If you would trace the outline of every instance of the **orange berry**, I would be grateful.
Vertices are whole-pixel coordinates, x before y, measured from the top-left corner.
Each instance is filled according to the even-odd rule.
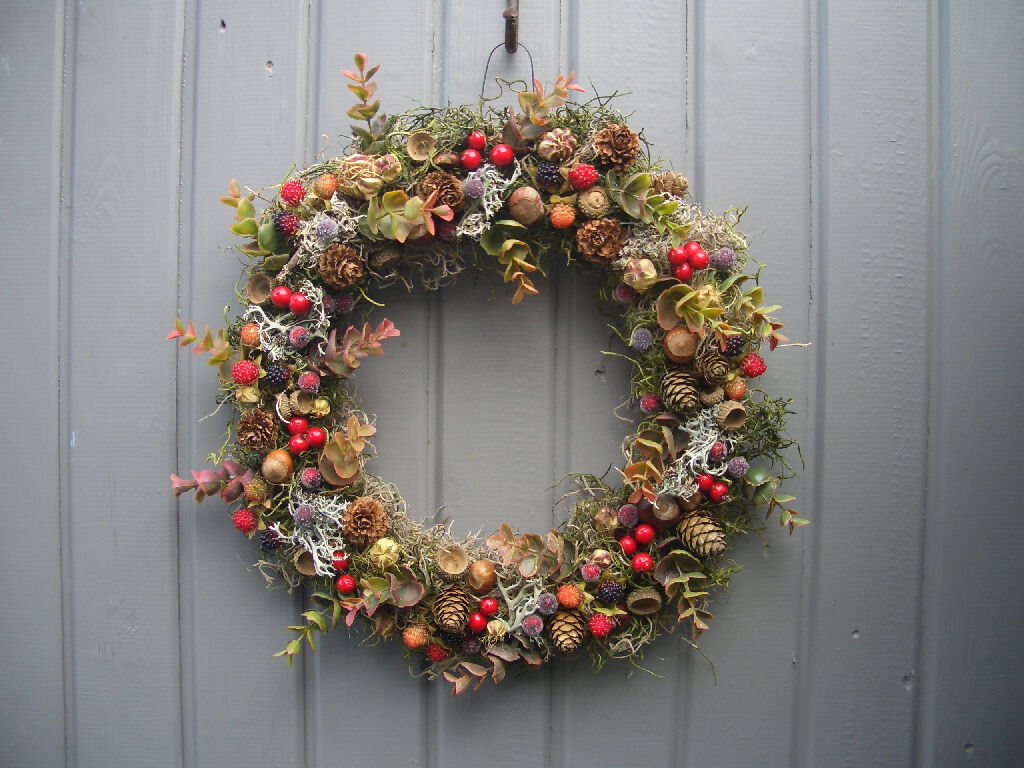
[[[260,345],[260,331],[259,326],[255,323],[248,323],[241,328],[240,336],[242,344],[251,347],[255,347]]]
[[[737,377],[727,382],[724,386],[724,391],[727,398],[731,400],[739,400],[746,394],[746,380],[741,377]]]
[[[564,584],[559,588],[557,596],[560,605],[565,608],[570,609],[578,608],[583,602],[583,592],[576,586],[572,584]]]
[[[415,650],[423,647],[430,641],[430,634],[426,626],[419,624],[407,627],[403,632],[403,642],[409,648]]]
[[[329,173],[324,173],[316,179],[313,186],[313,190],[316,195],[323,199],[330,199],[336,191],[338,187],[338,182],[337,177]]]
[[[566,204],[556,204],[549,213],[551,224],[557,229],[564,229],[572,226],[576,219],[576,213],[574,208]]]

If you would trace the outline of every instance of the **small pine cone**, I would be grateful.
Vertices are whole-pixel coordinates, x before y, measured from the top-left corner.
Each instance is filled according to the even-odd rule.
[[[264,452],[274,448],[278,431],[276,420],[271,412],[260,410],[251,410],[243,414],[238,423],[237,430],[238,443],[244,447],[255,451]]]
[[[582,614],[575,610],[567,611],[563,610],[556,613],[550,622],[550,634],[552,642],[558,651],[564,654],[571,654],[580,648],[585,636],[586,622]]]
[[[681,414],[698,406],[699,399],[696,379],[688,370],[676,369],[668,372],[662,380],[661,385],[661,394],[663,403],[672,410]]]
[[[448,632],[457,633],[461,632],[465,627],[475,603],[475,599],[468,590],[460,586],[453,586],[445,589],[437,595],[434,605],[434,618],[439,628]]]
[[[425,200],[436,191],[437,195],[436,201],[438,205],[446,204],[456,211],[462,209],[465,199],[462,181],[457,177],[445,171],[434,171],[425,175],[419,182],[416,188],[417,195]]]
[[[562,163],[571,157],[576,148],[576,139],[572,132],[564,128],[556,128],[544,134],[540,140],[537,147],[538,154],[543,158],[551,162]]]
[[[368,497],[361,497],[349,502],[343,517],[343,531],[345,538],[354,545],[360,547],[372,544],[384,536],[388,529],[388,521],[383,505],[375,499]]]
[[[688,188],[688,180],[683,174],[672,172],[667,172],[656,175],[652,181],[652,188],[655,193],[665,195],[672,195],[679,198],[683,198],[687,194]]]
[[[335,244],[321,253],[318,263],[319,274],[324,283],[330,287],[339,290],[346,288],[358,282],[363,277],[363,260],[357,251],[349,246],[342,244]]]
[[[730,365],[726,359],[719,350],[717,343],[703,345],[695,360],[694,368],[698,377],[711,387],[716,387],[725,382],[729,372]]]
[[[577,201],[577,205],[579,209],[587,218],[596,219],[601,217],[608,213],[610,206],[608,197],[604,190],[598,187],[592,187],[579,195]]]
[[[639,151],[639,144],[638,135],[626,126],[618,124],[611,124],[596,132],[594,140],[600,164],[617,172],[621,172],[627,169],[635,161]]]
[[[616,220],[609,218],[586,221],[576,232],[576,243],[581,253],[586,260],[599,265],[604,265],[610,262],[619,254],[626,240],[626,232]]]
[[[719,386],[712,389],[701,389],[699,392],[699,398],[702,406],[707,407],[713,406],[721,403],[724,399],[724,389]]]
[[[702,558],[714,557],[720,555],[726,548],[726,537],[722,528],[718,522],[712,518],[698,512],[686,516],[679,526],[679,531],[683,545],[691,552]]]

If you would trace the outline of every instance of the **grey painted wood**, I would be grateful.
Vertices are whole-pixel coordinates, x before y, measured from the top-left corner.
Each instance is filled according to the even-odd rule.
[[[231,527],[223,504],[168,498],[166,474],[199,466],[220,440],[224,415],[197,421],[211,410],[215,383],[205,362],[161,343],[175,314],[216,326],[238,271],[217,197],[233,175],[249,185],[270,184],[347,129],[348,96],[339,72],[357,49],[384,63],[379,80],[385,108],[475,101],[485,54],[502,38],[501,4],[451,0],[367,4],[313,0],[280,3],[180,0],[175,3],[8,3],[0,12],[0,220],[7,280],[2,314],[10,329],[34,328],[34,344],[10,331],[2,336],[5,451],[0,662],[0,763],[7,765],[464,765],[484,760],[527,765],[1006,765],[1020,763],[1022,619],[1016,490],[1000,474],[1021,454],[1020,261],[1024,15],[1013,1],[968,8],[945,0],[888,7],[829,2],[643,3],[522,0],[522,34],[543,80],[573,68],[600,92],[629,91],[619,105],[712,208],[750,204],[744,224],[793,340],[814,344],[772,353],[765,385],[796,400],[791,432],[804,446],[805,477],[788,486],[815,523],[791,539],[777,529],[738,543],[735,592],[715,600],[716,621],[702,640],[719,676],[678,639],[666,638],[647,657],[655,677],[619,665],[594,678],[584,662],[560,665],[451,701],[446,685],[409,680],[398,649],[366,647],[339,630],[290,670],[273,657],[305,598],[271,591],[247,568],[256,550]],[[615,460],[623,426],[611,413],[626,384],[625,366],[599,354],[612,345],[592,305],[592,281],[554,268],[537,297],[512,308],[496,275],[466,281],[436,297],[394,291],[385,311],[403,330],[385,357],[368,361],[357,383],[379,425],[377,470],[398,483],[415,517],[452,516],[456,531],[492,529],[501,521],[539,531],[559,520],[554,485],[566,471],[601,471]],[[526,60],[498,53],[491,74],[528,78]]]
[[[64,760],[64,688],[59,486],[57,482],[62,454],[57,415],[59,313],[58,276],[62,244],[59,239],[61,122],[63,30],[61,3],[25,1],[10,6],[0,13],[0,103],[5,104],[0,122],[0,177],[9,181],[0,187],[0,236],[4,240],[5,312],[18,319],[19,331],[0,334],[0,357],[7,362],[0,377],[3,392],[15,402],[0,413],[0,432],[5,438],[3,485],[5,499],[0,505],[0,519],[9,547],[0,562],[0,621],[3,627],[0,640],[0,763],[12,765],[30,755],[41,765],[58,765]],[[39,202],[26,207],[26,199]]]

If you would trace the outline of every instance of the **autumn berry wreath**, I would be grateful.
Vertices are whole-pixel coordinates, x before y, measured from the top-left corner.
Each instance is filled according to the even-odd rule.
[[[767,367],[758,349],[785,341],[762,296],[735,211],[717,217],[688,199],[686,179],[651,162],[646,144],[605,101],[567,102],[574,78],[559,77],[548,94],[539,82],[517,94],[521,112],[467,107],[419,108],[397,115],[382,115],[366,56],[359,54],[349,87],[359,100],[347,113],[357,121],[350,151],[291,174],[278,186],[246,194],[234,180],[224,201],[236,211],[232,232],[246,240],[238,248],[248,259],[240,315],[226,330],[200,335],[179,321],[171,335],[219,368],[223,401],[236,412],[213,468],[171,479],[176,495],[193,490],[197,499],[218,494],[233,507],[234,527],[259,543],[258,569],[271,580],[306,588],[313,603],[281,655],[290,658],[317,633],[363,618],[376,638],[400,637],[405,652],[431,677],[443,674],[456,690],[585,649],[599,667],[611,657],[640,662],[645,645],[684,622],[695,638],[707,627],[709,589],[726,585],[737,565],[723,556],[733,537],[759,524],[758,507],[777,512],[790,531],[803,524],[776,489],[787,472],[785,422],[790,400],[771,398],[751,386]],[[367,357],[382,354],[384,341],[400,334],[391,321],[349,325],[352,315],[381,305],[370,296],[397,282],[436,291],[467,269],[499,268],[514,289],[513,304],[538,291],[534,281],[543,264],[560,261],[600,276],[599,302],[612,311],[632,370],[627,402],[639,410],[635,430],[623,440],[624,463],[614,479],[578,474],[573,512],[560,528],[543,535],[518,533],[505,524],[485,540],[452,538],[450,524],[425,527],[410,518],[398,489],[365,469],[373,422],[345,385]]]

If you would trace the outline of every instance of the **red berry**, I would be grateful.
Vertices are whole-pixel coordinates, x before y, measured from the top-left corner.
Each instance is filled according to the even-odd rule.
[[[568,179],[571,185],[575,190],[580,191],[587,189],[597,183],[598,179],[598,174],[593,165],[587,164],[577,164],[568,173]]]
[[[301,435],[294,435],[289,442],[289,448],[290,452],[296,455],[299,455],[309,449],[309,443],[305,436]]]
[[[343,574],[337,578],[336,585],[338,592],[343,595],[351,594],[356,588],[356,581],[354,577],[349,574]]]
[[[656,394],[647,394],[642,397],[639,404],[641,412],[648,416],[661,410],[661,400]]]
[[[249,360],[240,360],[233,365],[232,370],[232,377],[235,383],[240,386],[247,386],[253,384],[259,377],[260,370],[256,363]]]
[[[647,524],[642,524],[637,526],[634,531],[633,535],[637,543],[644,545],[649,544],[655,537],[655,531],[653,527]]]
[[[472,633],[477,634],[485,630],[488,622],[487,616],[480,612],[473,612],[469,618],[467,626]]]
[[[651,571],[654,566],[653,558],[648,553],[639,553],[633,556],[631,565],[633,570],[638,573],[643,573]]]
[[[291,289],[284,285],[280,285],[273,289],[271,296],[271,302],[275,307],[282,308],[288,307],[292,294]]]
[[[479,611],[486,616],[493,616],[499,611],[499,604],[497,598],[489,597],[480,601]]]
[[[296,180],[291,180],[283,184],[281,188],[281,198],[286,204],[293,207],[299,205],[305,197],[305,190],[302,184]]]
[[[308,423],[307,419],[300,417],[294,417],[289,420],[287,427],[289,434],[293,436],[304,434],[308,428]]]
[[[762,375],[766,370],[766,365],[763,359],[756,352],[750,352],[744,356],[740,364],[741,372],[748,378],[753,378]]]
[[[687,263],[688,259],[686,251],[680,247],[676,247],[669,250],[668,255],[668,261],[673,267],[682,265]]]
[[[710,500],[714,503],[719,503],[728,499],[728,492],[729,488],[726,484],[719,482],[715,482],[712,486],[708,493]]]
[[[241,532],[245,534],[249,534],[255,531],[258,526],[258,521],[254,513],[249,508],[243,508],[235,512],[232,519],[235,527]]]
[[[498,167],[504,167],[510,165],[514,159],[514,153],[511,147],[506,144],[499,144],[492,148],[490,155],[491,162]]]
[[[336,550],[332,556],[332,565],[336,570],[341,571],[346,570],[349,564],[349,558],[342,550]]]
[[[695,241],[689,241],[683,245],[683,249],[687,256],[694,252],[702,250],[702,247],[699,242]]]
[[[626,535],[619,539],[619,543],[623,553],[627,556],[633,555],[637,549],[637,541],[631,536]]]
[[[715,481],[713,476],[707,473],[703,473],[697,476],[697,485],[700,492],[707,493],[711,489]]]
[[[485,133],[480,130],[474,130],[467,135],[466,142],[468,147],[474,150],[481,151],[485,148],[487,139]]]
[[[482,159],[480,152],[474,149],[467,149],[462,152],[460,156],[460,160],[463,167],[468,170],[476,170],[481,165]]]
[[[697,250],[689,254],[688,260],[691,267],[695,270],[701,270],[706,268],[709,263],[709,256],[702,250]]]
[[[719,441],[714,443],[709,453],[710,458],[714,461],[723,461],[728,454],[728,448],[724,443]]]
[[[692,276],[693,270],[689,263],[688,263],[673,267],[672,274],[676,279],[682,282],[687,282]]]
[[[609,635],[616,625],[615,621],[605,613],[593,613],[588,623],[588,627],[592,635],[599,639],[603,638]]]
[[[310,448],[317,449],[321,448],[326,443],[327,437],[327,432],[323,428],[317,427],[310,427],[307,431],[305,435]]]
[[[303,292],[296,292],[291,295],[288,304],[289,310],[296,315],[302,316],[309,312],[312,306],[310,299]]]
[[[436,663],[443,661],[449,657],[449,651],[445,647],[435,643],[432,643],[427,646],[427,655],[430,660]]]

